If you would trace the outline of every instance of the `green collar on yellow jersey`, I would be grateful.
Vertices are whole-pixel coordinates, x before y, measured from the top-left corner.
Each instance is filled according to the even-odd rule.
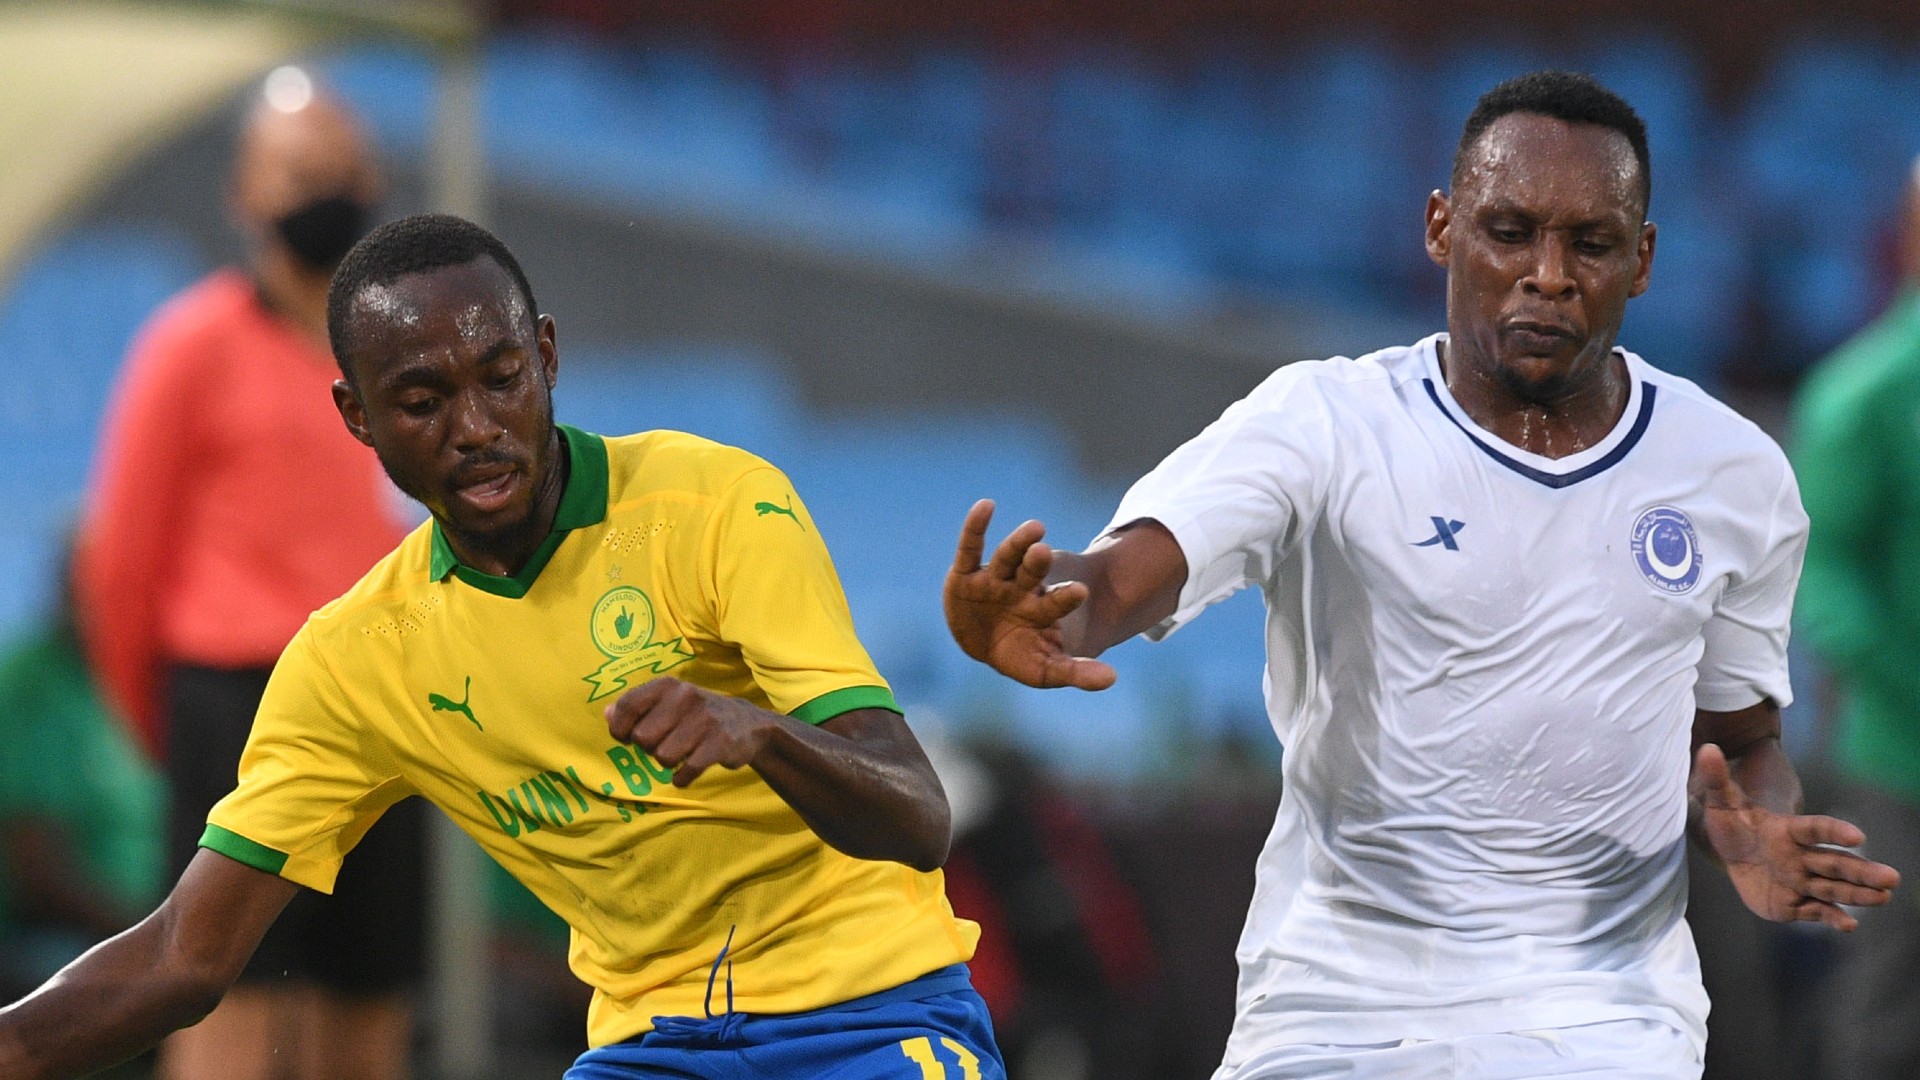
[[[604,442],[599,436],[563,424],[557,425],[569,464],[569,473],[550,533],[515,576],[490,575],[461,563],[449,544],[437,519],[432,523],[430,575],[433,581],[443,580],[450,572],[471,586],[499,596],[516,599],[525,595],[569,531],[599,523],[605,520],[609,490],[608,453]]]

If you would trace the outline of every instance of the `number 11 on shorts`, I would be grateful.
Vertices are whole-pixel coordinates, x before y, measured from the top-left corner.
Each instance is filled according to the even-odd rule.
[[[947,1066],[935,1056],[931,1039],[927,1037],[919,1037],[901,1041],[902,1053],[920,1067],[923,1080],[948,1080]],[[977,1057],[961,1044],[950,1038],[941,1037],[940,1043],[956,1056],[961,1072],[962,1080],[981,1080]]]

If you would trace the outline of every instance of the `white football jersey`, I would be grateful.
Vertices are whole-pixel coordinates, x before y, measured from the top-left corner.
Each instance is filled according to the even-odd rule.
[[[1704,1047],[1707,1002],[1684,918],[1686,787],[1695,707],[1723,712],[1790,698],[1785,645],[1808,524],[1789,465],[1771,438],[1693,385],[1623,351],[1632,393],[1617,427],[1597,446],[1554,460],[1516,448],[1476,425],[1447,391],[1433,336],[1414,346],[1282,368],[1131,488],[1108,528],[1151,517],[1173,532],[1189,565],[1177,612],[1148,635],[1159,639],[1243,586],[1260,586],[1267,602],[1266,708],[1284,749],[1284,791],[1237,954],[1240,968],[1235,1025],[1217,1080],[1255,1075],[1263,1049],[1295,1043],[1353,1044],[1573,1026],[1636,1017],[1670,1023]]]

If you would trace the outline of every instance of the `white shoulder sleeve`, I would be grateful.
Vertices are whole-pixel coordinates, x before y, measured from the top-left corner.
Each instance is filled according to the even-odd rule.
[[[1695,692],[1697,707],[1711,711],[1737,711],[1768,697],[1783,708],[1792,701],[1787,652],[1791,611],[1806,548],[1808,523],[1793,473],[1783,460],[1781,479],[1769,513],[1766,545],[1750,573],[1730,582],[1704,629],[1704,647]]]
[[[1334,441],[1331,415],[1309,363],[1282,368],[1134,484],[1123,498],[1104,533],[1150,518],[1172,532],[1185,557],[1189,571],[1174,614],[1146,634],[1159,641],[1207,607],[1247,585],[1262,581],[1326,502]]]

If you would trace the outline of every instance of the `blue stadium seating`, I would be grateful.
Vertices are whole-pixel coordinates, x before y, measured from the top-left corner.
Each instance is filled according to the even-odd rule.
[[[798,404],[803,395],[776,360],[739,348],[693,344],[678,346],[627,347],[575,346],[564,349],[555,398],[557,419],[602,434],[617,435],[658,428],[687,431],[744,448],[777,460],[797,441],[804,420]]]
[[[1627,99],[1647,124],[1656,182],[1664,191],[1671,177],[1676,186],[1691,186],[1700,183],[1698,171],[1715,157],[1718,148],[1715,130],[1708,113],[1707,86],[1697,57],[1674,40],[1643,34],[1617,38],[1597,44],[1581,66]]]
[[[52,599],[49,578],[62,535],[77,516],[102,413],[117,370],[134,333],[155,306],[205,272],[205,257],[183,236],[155,225],[100,226],[59,236],[48,243],[17,273],[0,305],[0,355],[6,355],[17,377],[0,410],[0,441],[8,461],[0,493],[7,510],[0,521],[0,579],[17,584],[0,592],[0,632],[15,628],[40,611]]]
[[[1418,97],[1405,61],[1390,48],[1362,39],[1312,43],[1276,62],[1271,113],[1250,119],[1272,130],[1278,143],[1272,169],[1247,201],[1254,206],[1282,207],[1286,217],[1268,224],[1282,266],[1291,271],[1274,282],[1280,286],[1320,282],[1312,291],[1333,296],[1349,291],[1371,291],[1382,252],[1417,245],[1421,210],[1430,184],[1422,184],[1405,149],[1415,128],[1407,105]]]
[[[1056,293],[1182,315],[1206,309],[1225,291],[1282,295],[1337,309],[1428,317],[1432,280],[1417,239],[1424,191],[1444,183],[1457,127],[1478,94],[1503,77],[1546,65],[1591,69],[1623,91],[1650,122],[1657,186],[1654,214],[1664,227],[1657,292],[1635,306],[1630,344],[1680,372],[1711,380],[1744,337],[1743,318],[1756,309],[1784,322],[1786,363],[1801,363],[1863,321],[1877,298],[1876,232],[1920,132],[1920,63],[1883,43],[1813,38],[1786,50],[1733,125],[1715,117],[1696,58],[1676,40],[1639,32],[1566,47],[1516,40],[1449,46],[1428,58],[1364,38],[1306,42],[1277,57],[1223,47],[1185,71],[1156,64],[1126,47],[1078,45],[1003,57],[945,44],[890,57],[827,53],[778,57],[752,68],[713,43],[662,38],[625,46],[548,31],[501,36],[485,57],[486,140],[490,165],[514,182],[557,185],[602,197],[681,205],[804,233],[822,243],[913,260],[947,261],[1010,233],[1050,246],[1058,260],[1044,287]],[[424,145],[432,107],[432,58],[400,46],[357,46],[320,64],[396,152]]]
[[[1913,97],[1920,84],[1913,73],[1912,59],[1882,42],[1814,38],[1796,42],[1774,64],[1743,119],[1736,179],[1747,187],[1748,227],[1759,240],[1757,302],[1781,317],[1795,344],[1812,353],[1829,348],[1872,316],[1875,301],[1876,249],[1880,228],[1893,212],[1908,163],[1920,145],[1920,105]]]
[[[423,153],[429,144],[435,95],[435,72],[428,54],[417,47],[393,42],[361,43],[350,49],[331,51],[316,59],[312,66],[334,92],[352,105],[377,143],[388,155],[407,156]]]

